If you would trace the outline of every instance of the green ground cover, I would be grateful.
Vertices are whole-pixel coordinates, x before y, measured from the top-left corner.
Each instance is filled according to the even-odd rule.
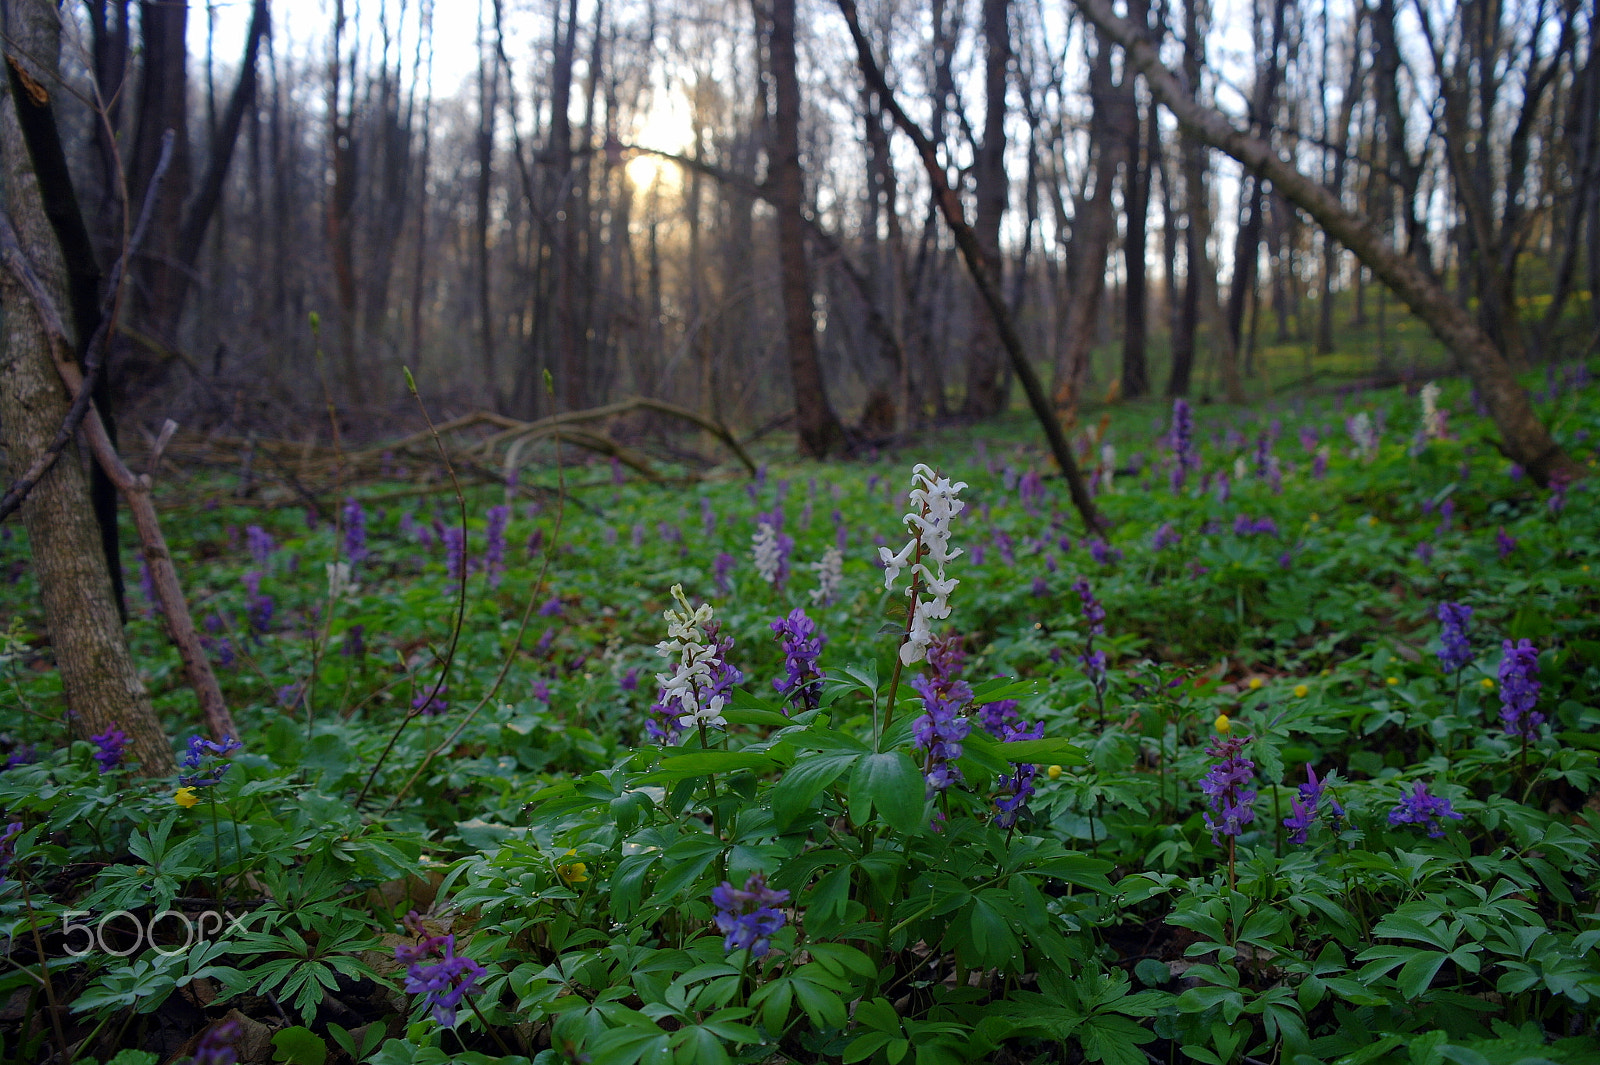
[[[1596,1062],[1599,1000],[1600,509],[1592,482],[1543,492],[1498,456],[1462,382],[1445,382],[1445,435],[1428,437],[1418,396],[1398,390],[1284,402],[1254,411],[1199,407],[1182,464],[1166,406],[1114,407],[1097,501],[1115,525],[1105,541],[1086,536],[1026,424],[933,433],[905,451],[847,465],[783,465],[676,489],[634,482],[602,465],[527,468],[515,492],[478,490],[459,507],[448,494],[405,494],[406,482],[360,486],[338,517],[242,505],[217,481],[169,488],[166,531],[243,735],[240,750],[186,745],[185,780],[145,780],[117,761],[115,740],[71,743],[21,535],[0,542],[0,611],[12,618],[3,663],[5,874],[0,909],[10,964],[0,977],[4,1061],[46,1061],[65,1040],[83,1061],[258,1061],[815,1062]],[[902,654],[911,570],[886,583],[879,555],[908,545],[907,510],[960,554],[927,556],[916,602],[956,579],[925,655]],[[199,718],[152,606],[135,588],[130,634],[172,735],[186,742]],[[1600,391],[1571,366],[1529,382],[1559,439],[1589,466],[1600,443]],[[907,503],[914,463],[962,486],[946,526],[938,501]],[[786,565],[769,581],[752,556],[758,534]],[[681,698],[663,713],[661,674]]]

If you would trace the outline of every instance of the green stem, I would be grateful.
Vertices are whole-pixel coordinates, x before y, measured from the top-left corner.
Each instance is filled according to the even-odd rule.
[[[878,748],[878,743],[889,730],[895,709],[898,688],[903,670],[903,661],[898,651],[907,642],[915,618],[922,585],[920,572],[915,569],[923,557],[924,552],[920,529],[914,533],[916,546],[911,556],[912,578],[908,591],[909,601],[905,627],[896,650],[894,667],[881,730],[875,738],[874,749]]]

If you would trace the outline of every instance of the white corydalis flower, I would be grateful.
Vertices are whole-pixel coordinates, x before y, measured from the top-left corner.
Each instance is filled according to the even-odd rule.
[[[885,589],[892,589],[902,570],[910,569],[913,577],[906,593],[914,598],[909,630],[899,652],[902,663],[908,665],[924,659],[932,639],[931,620],[942,620],[950,615],[949,595],[959,583],[958,579],[945,577],[945,563],[959,556],[963,550],[949,547],[950,521],[967,505],[957,497],[967,484],[940,477],[924,463],[913,468],[910,502],[913,509],[903,517],[913,534],[911,541],[898,554],[880,547],[880,557],[885,567]],[[918,577],[923,582],[919,595]]]
[[[1114,479],[1116,467],[1116,450],[1114,444],[1106,443],[1100,447],[1099,482],[1101,490],[1109,493],[1114,490]]]
[[[837,547],[830,547],[825,550],[822,559],[809,567],[817,573],[819,587],[810,592],[810,597],[815,603],[830,604],[835,600],[843,580],[842,567],[843,558],[842,553]]]
[[[769,584],[775,584],[778,578],[782,560],[776,531],[770,523],[762,520],[752,538],[752,552],[755,565],[761,578]]]
[[[360,591],[360,586],[351,580],[351,564],[343,561],[325,564],[328,582],[329,598],[336,602],[354,597]]]
[[[1347,432],[1355,446],[1357,456],[1364,462],[1369,462],[1375,457],[1379,446],[1379,434],[1369,413],[1362,411],[1348,419],[1346,424]]]
[[[657,644],[658,653],[669,660],[676,658],[671,672],[656,674],[657,681],[662,687],[661,702],[669,702],[675,694],[683,713],[677,723],[685,728],[707,725],[721,726],[727,724],[721,712],[725,704],[724,696],[701,697],[713,686],[712,668],[717,662],[715,645],[709,642],[706,627],[713,619],[712,607],[708,604],[692,607],[679,584],[672,587],[671,594],[680,606],[679,610],[668,609],[663,613],[668,625],[668,639]]]

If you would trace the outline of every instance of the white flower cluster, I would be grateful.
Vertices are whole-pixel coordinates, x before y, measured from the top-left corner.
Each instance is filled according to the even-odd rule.
[[[945,563],[961,554],[961,549],[949,547],[950,520],[966,507],[957,495],[967,484],[939,477],[927,465],[919,464],[913,468],[910,502],[914,509],[903,518],[913,531],[913,538],[897,555],[884,548],[878,549],[885,568],[885,588],[891,590],[902,569],[910,568],[914,576],[907,595],[916,591],[916,575],[920,574],[925,583],[920,595],[915,596],[910,629],[900,651],[901,663],[908,665],[923,659],[932,640],[931,621],[946,619],[950,613],[948,597],[959,583],[957,579],[945,577]]]
[[[335,602],[354,598],[360,592],[360,585],[352,581],[351,566],[349,562],[341,561],[325,564],[329,590],[329,598]]]
[[[1428,440],[1437,440],[1445,438],[1447,434],[1445,412],[1439,409],[1438,402],[1441,392],[1440,386],[1433,382],[1429,382],[1421,388],[1422,424],[1424,437]]]
[[[665,658],[676,659],[671,673],[659,673],[656,678],[662,687],[661,702],[670,703],[676,696],[677,704],[684,712],[677,723],[685,728],[701,725],[726,725],[721,712],[726,700],[720,695],[712,695],[702,701],[702,694],[713,687],[712,667],[718,663],[716,646],[708,641],[706,626],[713,618],[712,608],[708,603],[692,608],[680,584],[672,587],[671,594],[682,609],[665,611],[664,616],[668,624],[668,639],[657,644],[658,653]]]
[[[830,604],[835,600],[843,580],[842,567],[843,558],[842,552],[835,546],[826,549],[821,560],[809,566],[817,573],[819,587],[809,593],[813,603]]]
[[[1363,411],[1346,420],[1347,432],[1355,446],[1357,456],[1364,462],[1369,462],[1376,456],[1379,445],[1379,433],[1369,413]]]
[[[776,531],[770,523],[762,520],[752,538],[752,549],[755,566],[761,578],[769,584],[776,584],[782,564],[782,555]]]
[[[1098,481],[1100,490],[1109,493],[1114,491],[1114,479],[1116,467],[1116,450],[1114,445],[1110,443],[1103,443],[1100,448],[1099,454]]]

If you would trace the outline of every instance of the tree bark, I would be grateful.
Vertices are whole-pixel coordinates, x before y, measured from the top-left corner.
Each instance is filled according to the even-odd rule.
[[[1005,168],[1005,102],[1010,51],[1008,0],[983,0],[985,55],[985,119],[982,143],[977,146],[974,164],[975,190],[974,233],[998,285],[1002,274],[999,233],[1008,198],[1008,181]],[[1004,411],[1008,398],[1001,347],[992,316],[985,312],[982,293],[974,293],[972,304],[972,329],[967,357],[966,391],[961,413],[970,417],[989,417]]]
[[[769,51],[773,89],[772,149],[769,166],[778,226],[781,290],[801,453],[821,459],[846,443],[841,424],[828,399],[817,354],[811,283],[805,253],[804,193],[799,140],[800,93],[795,42],[795,0],[773,0],[770,13]]]
[[[1125,189],[1126,231],[1124,245],[1124,259],[1127,278],[1125,295],[1122,364],[1122,396],[1127,399],[1143,398],[1150,390],[1147,357],[1148,316],[1147,251],[1148,213],[1152,168],[1160,147],[1157,109],[1152,104],[1142,125],[1137,107],[1131,111]]]
[[[153,710],[125,640],[82,468],[74,445],[41,479],[21,509],[41,589],[45,615],[75,732],[84,738],[118,726],[130,736],[129,748],[146,775],[163,776],[176,770],[172,748]],[[11,269],[0,272],[0,420],[11,470],[21,473],[47,447],[66,416],[71,401],[54,369],[48,332],[42,315]],[[0,204],[13,221],[20,247],[58,307],[67,303],[61,254],[42,208],[37,186],[12,103],[9,85],[0,86]],[[11,54],[46,91],[58,84],[54,67],[59,51],[59,18],[53,5],[39,0],[22,0],[9,6],[6,35]]]
[[[1504,453],[1524,467],[1537,484],[1546,485],[1554,475],[1572,480],[1585,473],[1554,441],[1495,344],[1415,260],[1391,246],[1369,222],[1348,212],[1335,196],[1274,153],[1269,144],[1232,125],[1225,115],[1194,102],[1137,29],[1113,14],[1109,0],[1073,0],[1084,14],[1125,49],[1129,59],[1144,75],[1151,90],[1196,137],[1225,152],[1264,179],[1346,246],[1410,308],[1463,364],[1483,398],[1501,434]]]

